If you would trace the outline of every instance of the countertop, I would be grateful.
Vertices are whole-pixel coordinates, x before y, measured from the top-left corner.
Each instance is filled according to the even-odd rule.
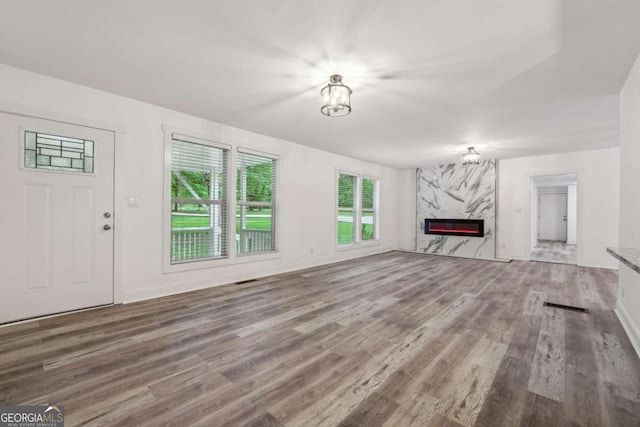
[[[640,274],[640,248],[628,248],[610,247],[606,247],[607,252],[631,269]]]

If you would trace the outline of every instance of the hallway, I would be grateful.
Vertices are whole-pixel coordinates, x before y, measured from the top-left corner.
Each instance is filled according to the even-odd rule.
[[[577,264],[576,251],[576,245],[557,241],[538,240],[530,255],[530,260],[533,261],[546,262],[575,265]]]

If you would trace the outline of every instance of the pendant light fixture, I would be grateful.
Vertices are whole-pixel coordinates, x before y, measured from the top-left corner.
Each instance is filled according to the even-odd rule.
[[[480,157],[479,152],[475,151],[474,147],[467,147],[467,152],[463,154],[463,160],[464,158],[463,166],[474,166],[479,164],[480,162]]]
[[[321,90],[321,94],[324,100],[324,104],[321,108],[322,115],[333,117],[345,116],[351,112],[350,99],[352,92],[350,88],[342,83],[342,76],[336,74],[331,76],[329,84]]]

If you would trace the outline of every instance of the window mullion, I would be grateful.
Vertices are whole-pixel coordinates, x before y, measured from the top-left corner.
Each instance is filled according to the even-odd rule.
[[[174,203],[179,203],[200,204],[213,205],[217,204],[221,205],[225,203],[224,200],[199,199],[181,198],[171,198],[173,204]]]

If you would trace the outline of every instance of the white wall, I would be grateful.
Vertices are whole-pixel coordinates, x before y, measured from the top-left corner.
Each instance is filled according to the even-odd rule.
[[[498,170],[498,257],[525,260],[529,259],[531,232],[531,209],[530,192],[532,176],[574,173],[578,174],[577,265],[608,268],[617,268],[617,264],[605,251],[607,246],[614,246],[618,244],[619,175],[620,153],[618,148],[610,149],[512,159],[500,160]]]
[[[116,166],[116,281],[122,286],[124,302],[206,287],[384,251],[396,248],[400,225],[398,220],[400,204],[407,201],[398,193],[400,171],[337,155],[213,122],[178,112],[6,66],[0,64],[0,108],[5,111],[30,113],[43,117],[54,117],[80,124],[104,123],[106,128],[125,128],[126,134],[116,142]],[[280,258],[191,271],[162,274],[163,202],[163,124],[190,131],[196,135],[235,141],[241,146],[281,155],[281,180],[279,189],[280,235]],[[379,245],[361,247],[351,250],[336,251],[335,239],[336,168],[381,178]],[[140,208],[127,208],[127,197],[139,197]]]
[[[399,177],[399,183],[398,192],[400,196],[397,222],[399,227],[398,244],[398,249],[408,250],[412,251],[416,250],[416,226],[415,222],[416,212],[416,198],[417,188],[416,183],[417,169],[401,170]]]
[[[539,208],[538,203],[539,199],[538,194],[538,187],[536,183],[531,180],[530,189],[530,225],[531,233],[529,243],[530,251],[536,245],[538,236],[539,226],[538,216]],[[499,240],[500,234],[500,225],[498,225],[497,250],[498,257],[501,258],[500,247],[501,245]],[[514,212],[516,213],[520,213],[522,209],[520,206],[520,212]],[[500,224],[499,218],[497,223]],[[498,215],[501,214],[499,210]]]
[[[571,184],[567,186],[567,244],[576,244],[577,240],[577,208],[578,210],[577,201],[577,184]]]
[[[640,56],[631,71],[620,95],[620,113],[621,117],[620,136],[620,247],[640,248],[640,191],[639,187],[640,179]],[[640,275],[621,264],[619,275],[619,298],[616,312],[620,318],[638,353],[640,354]]]

